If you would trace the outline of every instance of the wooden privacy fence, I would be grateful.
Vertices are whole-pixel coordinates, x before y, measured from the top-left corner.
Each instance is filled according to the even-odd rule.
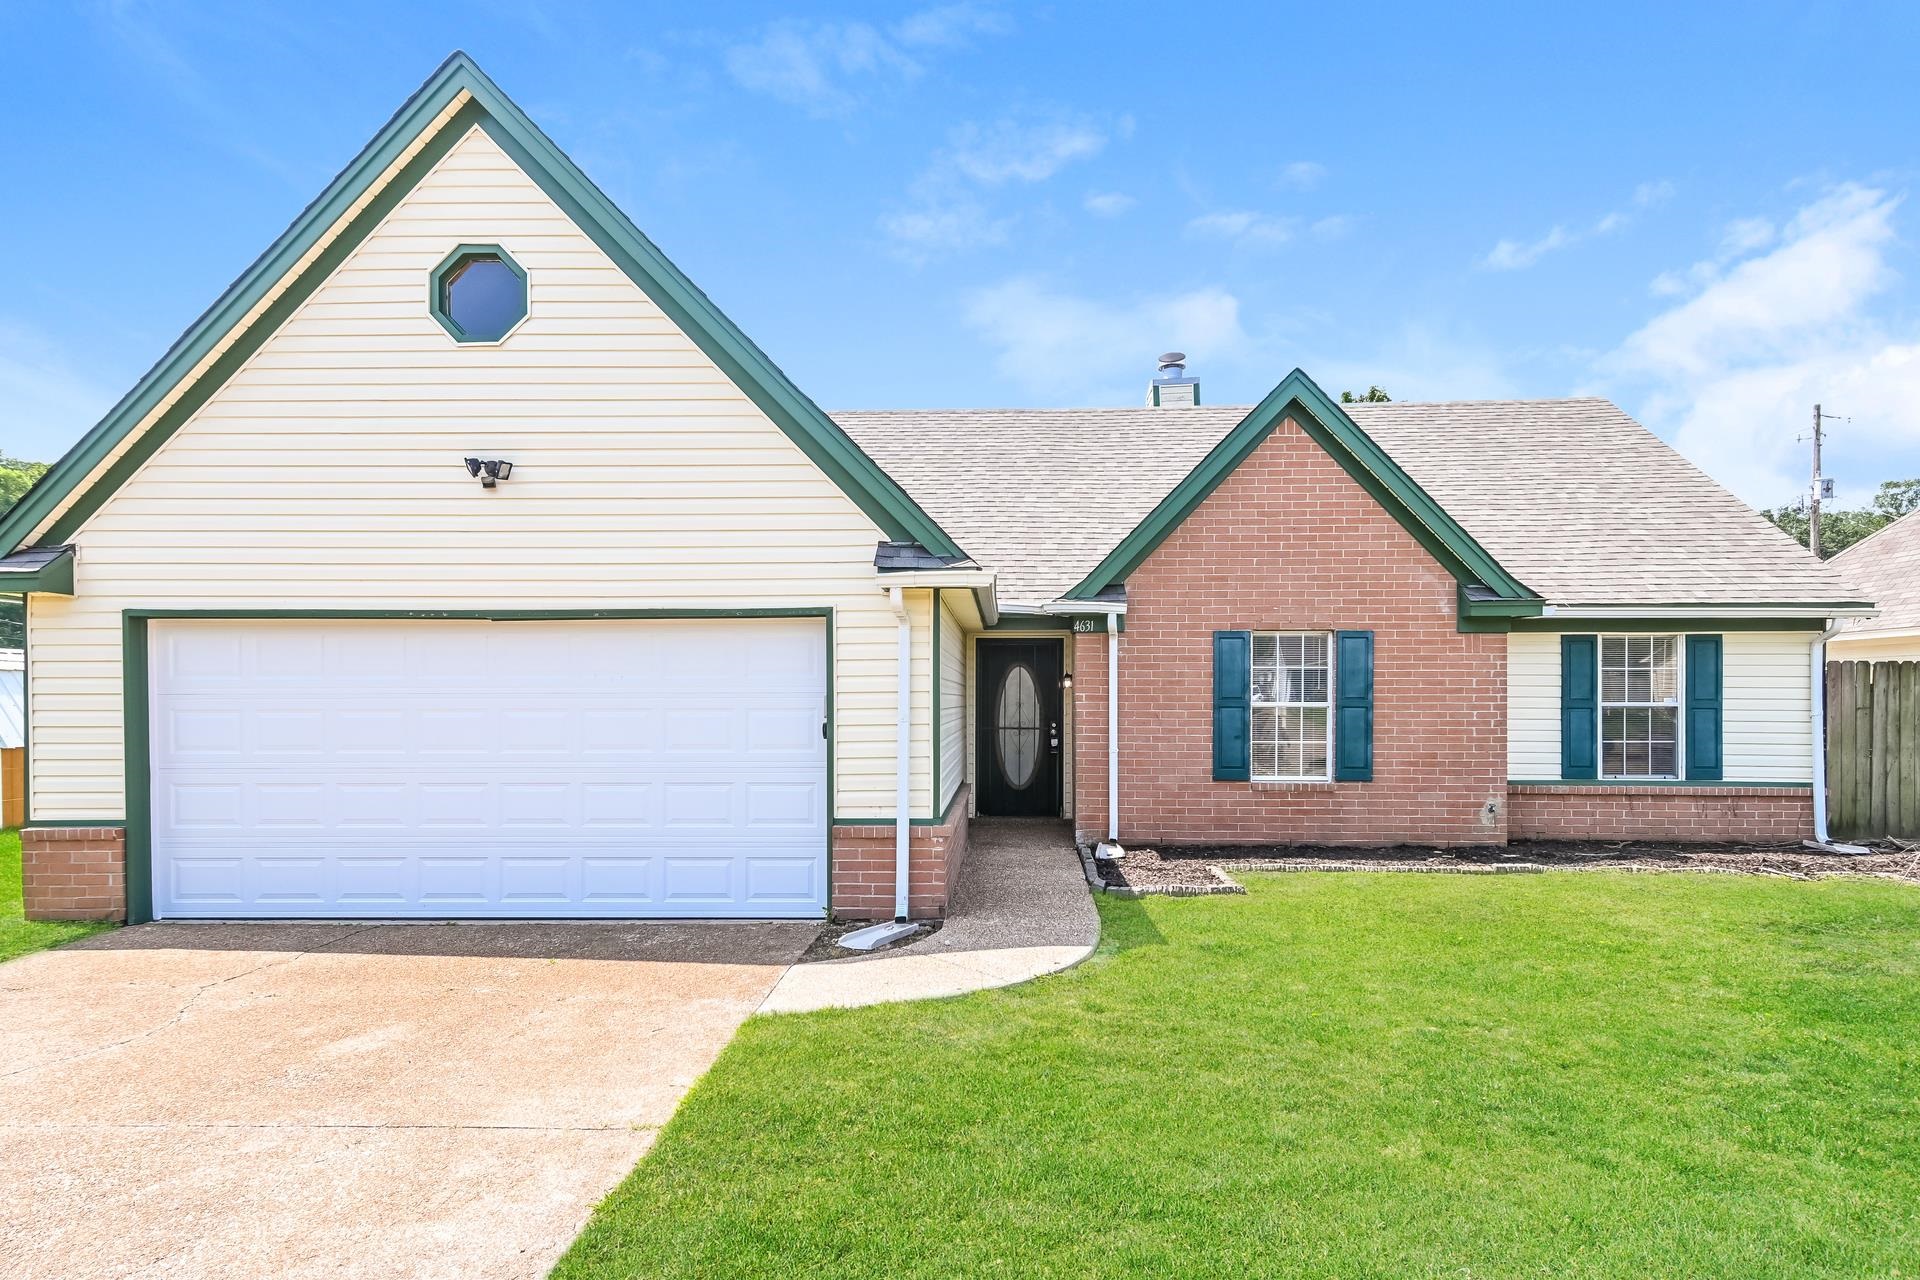
[[[1890,662],[1831,661],[1826,668],[1826,736],[1830,835],[1837,839],[1920,838],[1920,662]]]

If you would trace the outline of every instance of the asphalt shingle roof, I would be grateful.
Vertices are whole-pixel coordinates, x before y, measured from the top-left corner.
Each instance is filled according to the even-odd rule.
[[[1861,600],[1856,589],[1607,400],[1564,400],[1344,405],[1358,424],[1509,572],[1552,603],[1748,605]],[[1059,597],[1083,579],[1249,411],[1251,406],[1037,410],[897,410],[836,412],[832,416],[976,561],[999,572],[1002,603],[1032,607]]]
[[[1844,576],[1867,598],[1877,601],[1880,613],[1873,618],[1853,620],[1847,624],[1850,631],[1868,632],[1920,629],[1920,521],[1914,513],[1905,516],[1834,556],[1827,565]]]

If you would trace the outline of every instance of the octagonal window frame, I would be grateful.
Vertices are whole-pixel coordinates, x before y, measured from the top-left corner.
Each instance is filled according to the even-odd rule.
[[[495,346],[508,340],[531,317],[532,297],[528,273],[503,246],[495,243],[464,243],[454,247],[429,275],[428,303],[430,314],[456,343],[465,346]],[[520,316],[508,329],[497,337],[480,337],[467,333],[454,320],[443,303],[449,276],[464,263],[476,257],[495,257],[519,278],[525,298]]]

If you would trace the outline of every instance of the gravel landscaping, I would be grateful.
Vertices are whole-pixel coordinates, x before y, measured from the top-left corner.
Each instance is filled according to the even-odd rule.
[[[1817,879],[1833,876],[1864,876],[1920,883],[1920,850],[1889,845],[1874,846],[1865,854],[1832,853],[1795,844],[1767,845],[1519,841],[1507,845],[1438,849],[1422,846],[1357,848],[1326,846],[1170,846],[1128,849],[1124,859],[1095,864],[1107,888],[1140,892],[1219,892],[1214,887],[1237,872],[1284,871],[1375,871],[1485,873],[1594,869],[1670,872],[1719,872]]]

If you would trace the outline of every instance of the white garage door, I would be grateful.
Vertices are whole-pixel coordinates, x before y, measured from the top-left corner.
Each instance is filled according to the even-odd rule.
[[[738,621],[153,621],[149,635],[154,914],[166,917],[815,917],[825,912],[828,831],[825,625],[818,619]]]

